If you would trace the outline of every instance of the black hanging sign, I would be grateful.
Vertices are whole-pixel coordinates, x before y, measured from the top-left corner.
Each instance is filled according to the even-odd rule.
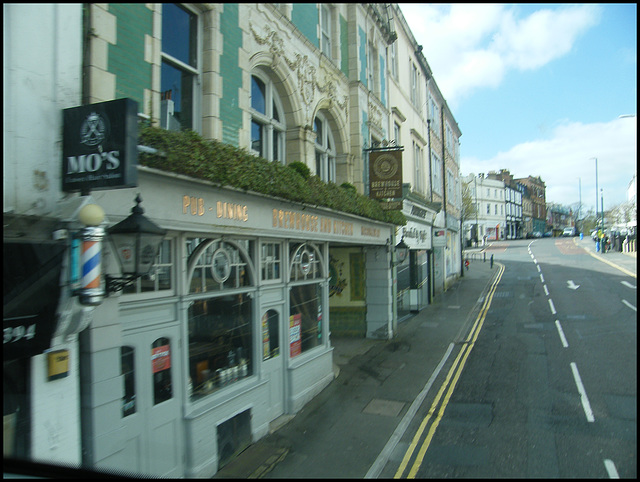
[[[62,190],[66,192],[88,192],[94,190],[137,187],[137,153],[138,133],[137,116],[138,108],[137,103],[129,98],[116,100],[67,109],[63,110],[64,122],[62,172]]]

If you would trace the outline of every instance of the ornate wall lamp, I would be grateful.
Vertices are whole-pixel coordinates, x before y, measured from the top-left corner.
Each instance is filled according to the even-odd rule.
[[[137,204],[131,210],[131,215],[119,223],[107,229],[107,233],[113,242],[122,273],[122,277],[116,277],[105,275],[107,295],[121,290],[139,278],[149,273],[158,254],[160,245],[164,238],[166,231],[152,222],[143,215],[143,209],[139,206],[142,201],[139,193],[135,200]]]
[[[404,233],[400,242],[396,245],[394,250],[395,252],[395,260],[393,261],[393,265],[399,265],[405,261],[409,254],[410,248],[404,241]]]

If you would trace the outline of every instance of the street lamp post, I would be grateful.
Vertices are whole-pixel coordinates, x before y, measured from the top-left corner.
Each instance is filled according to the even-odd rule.
[[[602,222],[602,226],[603,232],[605,228],[604,221],[604,216],[603,197],[603,190],[601,187],[600,191],[601,195],[601,206]]]

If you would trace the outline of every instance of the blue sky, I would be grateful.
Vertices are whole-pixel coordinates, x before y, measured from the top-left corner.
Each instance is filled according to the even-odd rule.
[[[401,4],[402,11],[433,72],[434,77],[462,132],[460,169],[463,175],[507,168],[517,177],[540,176],[547,186],[547,201],[576,207],[580,199],[579,184],[584,209],[592,209],[596,201],[594,157],[598,159],[598,187],[603,189],[605,209],[626,201],[629,183],[636,171],[637,155],[637,117],[619,117],[637,112],[637,4],[465,4]]]

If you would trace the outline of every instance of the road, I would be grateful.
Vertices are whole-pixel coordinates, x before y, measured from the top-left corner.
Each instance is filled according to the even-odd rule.
[[[435,391],[425,400],[380,477],[455,478],[505,477],[538,478],[635,478],[637,474],[637,313],[636,278],[596,259],[576,245],[573,238],[545,238],[494,243],[486,256],[493,254],[497,267],[504,270],[485,300],[486,311],[479,314],[467,337],[460,340],[437,379]]]

